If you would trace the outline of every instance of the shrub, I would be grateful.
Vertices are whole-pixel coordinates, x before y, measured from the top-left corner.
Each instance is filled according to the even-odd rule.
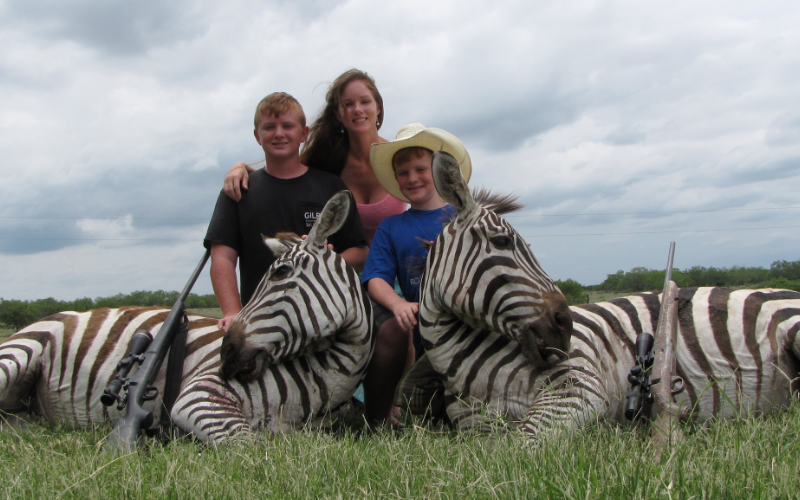
[[[770,280],[765,283],[765,287],[772,288],[788,289],[800,292],[800,280],[789,280],[783,277],[775,278]]]
[[[10,326],[16,331],[35,321],[39,318],[39,312],[31,303],[15,300],[5,300],[0,303],[0,323]]]
[[[784,278],[788,280],[800,280],[800,260],[792,262],[782,260],[773,262],[770,267],[770,273],[777,278]]]
[[[555,282],[564,295],[569,304],[579,304],[587,302],[587,295],[585,289],[577,281],[570,279],[565,280],[556,280]]]

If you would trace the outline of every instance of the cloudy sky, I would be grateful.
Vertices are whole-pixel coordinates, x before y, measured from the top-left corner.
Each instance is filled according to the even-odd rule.
[[[203,252],[202,241],[224,173],[236,160],[255,161],[264,156],[252,136],[253,109],[262,96],[279,89],[297,96],[311,118],[320,110],[328,84],[341,72],[354,66],[374,75],[387,107],[382,136],[392,139],[400,126],[411,121],[443,128],[459,136],[471,152],[475,170],[472,183],[519,194],[527,208],[511,219],[552,277],[594,284],[620,269],[664,267],[669,241],[677,241],[675,266],[768,266],[775,260],[800,260],[800,8],[795,0],[768,2],[738,1],[410,1],[397,2],[297,0],[247,1],[0,0],[0,249],[0,297],[17,299],[99,297],[138,290],[181,289]],[[207,271],[195,287],[196,293],[212,293]]]

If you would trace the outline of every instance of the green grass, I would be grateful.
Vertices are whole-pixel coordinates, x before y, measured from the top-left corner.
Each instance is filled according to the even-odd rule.
[[[220,308],[194,308],[188,310],[188,312],[197,314],[201,314],[210,316],[218,318],[222,318],[222,313]]]
[[[15,332],[15,330],[11,328],[9,328],[4,325],[0,327],[0,341],[4,340],[8,337]]]
[[[593,425],[576,433],[547,442],[531,451],[516,432],[484,434],[459,434],[439,427],[413,426],[405,430],[361,434],[348,430],[337,434],[318,431],[260,437],[248,443],[212,448],[184,438],[165,445],[155,442],[137,452],[122,456],[105,455],[101,450],[108,428],[85,430],[52,429],[33,424],[21,429],[1,431],[0,443],[0,497],[9,498],[456,498],[796,498],[800,496],[799,461],[800,404],[794,404],[787,412],[763,418],[752,417],[718,422],[689,436],[687,443],[668,449],[660,462],[655,464],[646,429]]]
[[[638,292],[622,292],[600,291],[588,291],[587,293],[589,297],[589,303],[594,303],[601,302],[613,299],[613,298],[624,297],[634,294]]]

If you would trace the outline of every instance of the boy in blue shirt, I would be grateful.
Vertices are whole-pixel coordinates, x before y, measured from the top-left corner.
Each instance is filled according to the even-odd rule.
[[[440,198],[434,184],[431,169],[433,151],[443,150],[451,154],[458,160],[463,176],[468,180],[471,174],[471,161],[467,150],[456,137],[441,129],[427,128],[420,124],[405,125],[398,133],[396,140],[372,145],[370,155],[372,166],[381,185],[393,196],[410,203],[411,208],[404,213],[388,217],[378,226],[361,279],[367,286],[372,300],[378,335],[407,339],[413,335],[413,348],[405,341],[400,349],[388,349],[399,342],[383,343],[386,349],[382,350],[376,347],[364,384],[367,419],[371,422],[392,421],[391,411],[395,391],[410,352],[415,352],[417,358],[423,351],[417,323],[419,288],[423,270],[413,263],[424,260],[428,251],[421,240],[433,242],[454,214],[454,210]],[[393,285],[397,278],[404,297],[396,295]]]

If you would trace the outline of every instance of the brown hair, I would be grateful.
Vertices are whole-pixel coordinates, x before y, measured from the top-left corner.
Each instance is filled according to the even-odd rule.
[[[343,133],[343,127],[338,115],[341,102],[341,95],[348,83],[361,79],[371,92],[379,109],[377,126],[379,130],[384,120],[384,110],[383,101],[373,78],[365,72],[353,68],[338,76],[327,90],[325,107],[311,126],[309,134],[301,153],[301,162],[307,166],[332,173],[338,176],[344,167],[349,151],[349,139],[347,133]]]
[[[422,158],[427,153],[432,155],[433,151],[427,148],[415,146],[400,149],[392,156],[392,167],[395,172],[398,165],[414,159]]]
[[[254,120],[254,127],[258,129],[259,119],[263,116],[273,116],[277,117],[290,110],[296,111],[299,117],[302,128],[306,126],[306,118],[302,107],[298,101],[292,96],[283,92],[275,92],[263,98],[257,105]]]

